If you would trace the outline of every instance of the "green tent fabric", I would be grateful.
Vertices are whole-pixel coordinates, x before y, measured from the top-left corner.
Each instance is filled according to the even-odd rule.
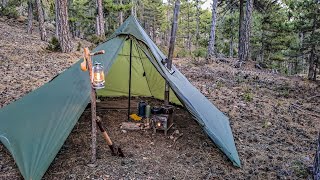
[[[170,101],[176,104],[182,104],[193,116],[210,138],[233,163],[236,166],[240,167],[240,162],[229,123],[228,118],[220,111],[204,96],[173,66],[174,73],[170,73],[163,64],[166,59],[166,57],[148,36],[138,22],[134,17],[129,17],[107,41],[96,48],[95,51],[102,50],[106,50],[105,54],[93,57],[93,60],[103,64],[106,72],[106,87],[97,93],[102,96],[128,96],[130,41],[132,41],[132,96],[140,96],[153,97],[159,99],[164,99],[164,83],[166,79],[169,83],[171,88]],[[51,163],[89,102],[90,94],[90,85],[87,72],[80,71],[80,62],[78,62],[52,80],[41,87],[18,100],[0,109],[0,139],[12,155],[21,173],[25,179],[29,179],[36,180],[42,177]]]

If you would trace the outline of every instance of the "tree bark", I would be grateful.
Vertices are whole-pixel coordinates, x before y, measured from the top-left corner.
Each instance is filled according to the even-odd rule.
[[[59,0],[55,1],[57,2],[58,11],[56,12],[59,19],[58,23],[57,23],[59,42],[62,52],[71,52],[72,48],[72,44],[71,44],[69,27],[68,20],[68,12],[67,1],[63,0]]]
[[[171,33],[169,49],[168,56],[167,64],[167,68],[171,70],[172,66],[172,61],[174,49],[175,42],[176,38],[176,34],[178,26],[178,18],[180,6],[180,1],[178,0],[176,0],[175,5],[173,16],[173,20],[172,24]],[[166,80],[165,89],[165,93],[164,97],[165,101],[165,105],[169,105],[169,84]]]
[[[261,38],[261,42],[260,57],[260,62],[264,63],[265,48],[265,31],[263,28]]]
[[[81,29],[81,25],[80,22],[76,22],[75,24],[76,28],[76,32],[75,33],[76,37],[80,38],[81,31],[80,27]]]
[[[47,37],[46,36],[46,32],[44,24],[44,16],[42,7],[41,0],[37,0],[35,1],[36,3],[37,11],[39,24],[40,34],[41,40],[46,41]]]
[[[234,45],[233,39],[234,41],[233,30],[234,24],[234,20],[235,19],[231,18],[230,27],[231,31],[230,33],[230,37],[229,52],[229,57],[232,58],[233,58],[233,45],[234,47],[233,43]],[[235,11],[231,10],[231,14],[232,18],[234,14],[234,12]]]
[[[251,58],[251,48],[250,44],[251,30],[252,19],[253,7],[253,0],[247,0],[246,5],[246,12],[245,29],[245,39],[246,37],[245,46],[245,59],[246,61],[250,59],[248,58]]]
[[[58,27],[61,26],[57,24],[60,22],[58,14],[58,12],[59,6],[58,8],[59,3],[57,1],[59,0],[55,0],[55,34],[56,38],[59,38],[59,30]]]
[[[175,3],[174,13],[172,25],[170,41],[169,51],[168,56],[168,60],[167,65],[168,69],[171,69],[173,56],[175,42],[176,38],[176,34],[178,26],[178,18],[180,6],[180,1],[178,0]]]
[[[97,16],[96,16],[96,26],[95,24],[96,28],[96,35],[101,36],[100,25],[99,21],[99,17]]]
[[[9,1],[10,0],[2,0],[1,3],[2,1],[1,5],[4,9],[7,5]]]
[[[214,50],[215,42],[215,37],[216,21],[217,17],[216,16],[217,12],[217,8],[218,0],[213,0],[212,9],[212,21],[210,34],[208,46],[207,61],[208,63],[208,60],[212,59],[215,55],[215,48]]]
[[[316,65],[315,60],[316,57],[315,52],[315,44],[312,45],[312,46],[310,55],[309,60],[308,78],[310,80],[316,80],[316,67],[315,63]]]
[[[250,52],[250,44],[251,26],[252,17],[253,7],[253,0],[247,0],[246,5],[246,13],[243,21],[241,26],[240,33],[241,33],[240,37],[239,50],[239,61],[241,62],[245,61],[249,59]]]
[[[27,32],[28,34],[32,34],[33,26],[33,5],[32,0],[29,0],[28,3],[28,19]]]
[[[152,26],[153,26],[152,29],[152,33],[153,41],[156,42],[156,28],[155,25],[156,27],[155,23],[156,19],[155,20],[155,15],[153,15]]]
[[[132,5],[131,10],[131,15],[135,17],[136,17],[136,1],[135,0],[131,0]]]
[[[317,69],[319,66],[320,62],[319,61],[319,57],[317,57],[317,60],[316,58],[314,65],[315,63],[314,67],[315,65],[314,70],[315,70],[314,73],[313,80],[316,81],[317,77]]]
[[[308,78],[310,80],[316,80],[316,70],[317,66],[316,65],[317,63],[315,59],[316,59],[316,43],[314,42],[312,42],[310,55],[309,59],[309,63]],[[313,39],[315,35],[315,32],[317,28],[317,14],[315,13],[313,19],[313,21],[312,32],[310,36],[312,40]]]
[[[171,20],[170,15],[170,7],[169,9],[171,1],[172,0],[168,0],[168,4],[167,17],[168,24],[171,24],[170,23]],[[166,39],[166,45],[169,45],[170,41],[169,37],[171,36],[170,33],[170,26],[168,25],[167,29],[167,33],[165,34],[167,34]]]
[[[200,39],[199,31],[200,15],[200,9],[199,0],[196,0],[196,49],[198,49],[199,45],[199,37]]]
[[[98,36],[103,37],[105,36],[104,23],[103,11],[102,0],[96,0],[97,11],[96,24],[96,30],[97,30],[96,32]]]
[[[119,13],[119,16],[120,26],[123,22],[123,13],[122,9]],[[123,4],[122,0],[120,0],[120,3],[119,3],[122,7],[122,2]]]
[[[244,24],[243,26],[244,20],[244,15],[243,8],[244,0],[240,0],[239,13],[239,36],[238,49],[238,53],[239,61],[243,61],[244,57],[244,45],[242,45],[244,41],[244,32],[243,34],[244,28],[243,30]]]
[[[187,3],[188,8],[187,19],[188,23],[187,21],[187,26],[188,36],[187,45],[189,53],[191,52],[191,41],[190,26],[190,3],[191,2],[187,1],[188,5]]]

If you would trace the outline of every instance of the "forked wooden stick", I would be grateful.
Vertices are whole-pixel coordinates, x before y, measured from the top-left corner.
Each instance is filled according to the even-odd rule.
[[[91,163],[94,164],[96,160],[96,149],[97,145],[96,134],[97,130],[96,127],[97,123],[101,131],[105,140],[106,140],[107,144],[111,150],[112,154],[115,155],[119,155],[120,157],[124,157],[124,155],[121,149],[122,148],[115,148],[109,136],[105,130],[104,129],[101,123],[101,119],[98,117],[97,119],[96,110],[96,93],[91,83],[91,103],[92,123],[92,135],[91,133],[92,141],[91,147],[92,149],[92,154]],[[89,72],[89,73],[90,82],[93,76],[92,71],[92,65],[91,56],[99,55],[105,53],[105,51],[103,50],[92,53],[90,53],[89,49],[85,47],[84,52],[84,57],[86,60],[88,66]]]

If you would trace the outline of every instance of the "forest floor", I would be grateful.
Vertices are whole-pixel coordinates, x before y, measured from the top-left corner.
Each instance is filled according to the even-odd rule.
[[[223,112],[230,118],[230,123],[242,165],[241,169],[233,167],[231,162],[218,149],[209,139],[187,111],[181,107],[175,107],[175,124],[167,137],[160,132],[155,134],[150,130],[129,131],[123,132],[119,127],[121,122],[126,121],[126,110],[99,110],[98,113],[115,143],[121,146],[126,156],[122,158],[112,156],[102,137],[98,135],[98,158],[96,167],[89,167],[90,153],[90,109],[86,109],[44,176],[43,179],[311,179],[310,169],[316,148],[316,142],[317,134],[320,128],[320,83],[307,81],[299,77],[288,77],[253,68],[255,63],[250,62],[240,69],[234,68],[235,59],[216,60],[209,64],[200,63],[190,59],[175,59],[174,63],[181,72],[206,96]],[[44,49],[48,43],[40,41],[39,36],[35,31],[31,36],[25,33],[25,24],[11,20],[0,19],[0,82],[0,108],[40,86],[71,65],[82,55],[79,51],[67,54],[50,52]],[[4,146],[0,142],[0,179],[22,179],[14,160]],[[98,105],[108,102],[119,107],[126,107],[126,98],[103,99]],[[133,98],[134,105],[141,99],[146,101],[152,105],[159,105],[163,102],[150,98]]]

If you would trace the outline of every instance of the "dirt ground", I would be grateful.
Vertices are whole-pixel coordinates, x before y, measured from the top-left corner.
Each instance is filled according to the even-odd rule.
[[[151,130],[130,131],[122,132],[119,127],[121,122],[126,122],[127,110],[112,110],[100,109],[98,113],[115,143],[122,147],[126,157],[122,158],[112,156],[102,137],[98,135],[98,158],[96,167],[89,167],[90,153],[90,108],[85,111],[42,179],[311,179],[310,169],[316,148],[316,140],[320,127],[320,83],[307,81],[299,77],[287,77],[261,70],[254,69],[253,63],[249,63],[239,70],[233,67],[235,60],[231,59],[221,60],[216,60],[209,64],[188,59],[175,59],[174,63],[199,90],[204,94],[222,111],[229,117],[232,130],[242,165],[242,168],[234,168],[232,164],[205,135],[200,127],[182,107],[175,107],[175,125],[167,137],[161,132],[153,134]],[[37,34],[27,35],[22,27],[15,26],[5,21],[0,20],[0,60],[0,75],[4,78],[0,78],[0,107],[4,106],[48,81],[54,76],[73,63],[82,54],[76,52],[68,54],[52,53],[41,50],[46,44],[40,41]],[[22,179],[12,157],[0,142],[0,179]],[[116,99],[106,99],[102,101],[112,101],[120,107],[125,107],[125,97]],[[141,98],[153,105],[163,104],[159,100],[147,98]],[[173,138],[183,135],[175,142]],[[34,43],[34,50],[29,46]],[[66,66],[59,65],[69,62]],[[135,98],[135,104],[140,99]]]
[[[36,22],[34,22],[33,34],[26,34],[26,25],[23,20],[23,18],[17,20],[13,19],[8,19],[4,17],[0,17],[0,98],[0,108],[9,103],[18,99],[25,94],[34,90],[50,80],[56,75],[60,73],[78,60],[82,56],[82,52],[76,51],[79,42],[84,46],[90,47],[92,43],[78,39],[74,39],[72,43],[74,48],[74,51],[70,53],[65,53],[53,52],[46,50],[49,43],[44,41],[41,41]],[[47,28],[48,41],[54,35],[54,29]]]

